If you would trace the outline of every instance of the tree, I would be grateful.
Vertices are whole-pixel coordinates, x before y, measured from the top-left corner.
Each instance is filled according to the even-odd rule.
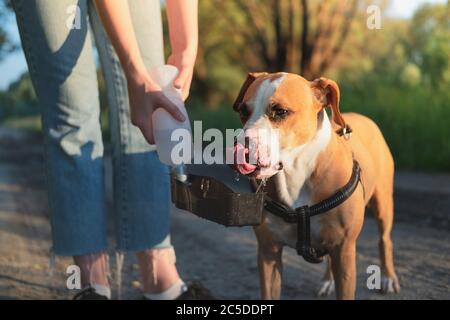
[[[0,122],[8,117],[17,117],[33,115],[38,115],[38,103],[29,74],[26,72],[18,79],[9,85],[8,90],[4,92],[0,92],[0,107],[1,111],[0,118]]]
[[[240,63],[242,60],[238,53],[240,49],[245,46],[244,40],[241,35],[234,33],[234,30],[228,28],[229,21],[221,10],[218,10],[218,2],[215,0],[208,0],[206,1],[199,1],[199,45],[190,98],[190,104],[201,104],[211,109],[215,108],[221,103],[225,101],[228,103],[234,99],[234,94],[240,84],[245,73],[245,64]],[[164,39],[169,39],[167,20],[166,12],[163,12],[164,31],[165,35]],[[165,48],[166,56],[170,54],[170,45],[169,41],[165,41]],[[227,15],[241,14],[236,10],[230,10]]]
[[[200,37],[198,58],[195,70],[192,93],[212,108],[222,101],[229,103],[233,98],[242,82],[242,79],[247,71],[286,71],[300,74],[309,79],[324,75],[328,71],[336,69],[340,65],[352,63],[350,57],[361,56],[365,43],[364,36],[368,33],[366,25],[366,10],[369,0],[246,0],[212,0],[199,2]],[[379,0],[374,3],[381,5],[381,10],[385,7],[388,0]],[[345,46],[350,42],[352,46]]]
[[[234,14],[226,16],[230,21],[229,26],[234,32],[242,34],[250,48],[254,51],[254,61],[263,69],[270,71],[278,71],[282,70],[300,73],[307,78],[313,78],[324,74],[332,65],[341,52],[350,33],[354,21],[358,14],[358,10],[364,2],[363,0],[323,0],[319,1],[301,0],[267,0],[263,1],[251,0],[235,0],[231,1],[216,1],[218,7],[225,13],[234,11],[229,6],[233,6],[242,13],[243,18]],[[361,20],[365,23],[365,19]]]
[[[420,67],[428,83],[437,88],[448,88],[450,80],[450,1],[446,4],[426,4],[419,9],[415,14],[410,25],[410,36],[409,51],[411,56],[411,60]]]
[[[17,49],[17,47],[12,40],[8,35],[6,31],[2,25],[0,25],[0,61],[9,53]],[[12,9],[12,6],[9,0],[1,0],[0,3],[0,21],[4,21],[10,13]]]

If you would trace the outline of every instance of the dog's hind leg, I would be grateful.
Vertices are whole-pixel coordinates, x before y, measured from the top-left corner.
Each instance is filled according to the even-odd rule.
[[[326,270],[323,278],[320,283],[320,284],[316,292],[316,295],[320,297],[325,297],[333,295],[335,291],[335,283],[332,271],[331,263],[331,259],[330,256],[327,256],[326,266]]]
[[[261,298],[265,300],[279,300],[281,295],[282,260],[282,245],[275,243],[263,224],[259,226],[254,228],[258,241],[258,249],[257,258],[260,280]]]
[[[394,213],[393,208],[393,195],[391,187],[390,190],[386,190],[386,184],[382,187],[377,187],[371,200],[373,212],[377,222],[380,234],[379,245],[379,250],[382,272],[383,274],[381,291],[384,293],[397,293],[400,291],[400,287],[398,279],[394,269],[393,254],[393,247],[391,237],[391,232],[393,224],[393,217]],[[392,182],[388,184],[392,186]]]

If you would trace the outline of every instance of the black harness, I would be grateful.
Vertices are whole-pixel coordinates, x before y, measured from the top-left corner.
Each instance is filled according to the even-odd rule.
[[[307,261],[311,263],[319,263],[323,261],[323,256],[327,254],[327,252],[322,250],[317,250],[311,246],[310,223],[310,217],[324,213],[338,206],[348,199],[355,191],[360,181],[360,174],[361,170],[357,161],[353,159],[353,167],[352,174],[348,183],[341,188],[331,196],[312,206],[304,206],[294,209],[288,207],[283,204],[272,199],[266,194],[264,204],[264,209],[281,218],[288,223],[297,223],[297,240],[296,247],[297,253],[303,257]]]

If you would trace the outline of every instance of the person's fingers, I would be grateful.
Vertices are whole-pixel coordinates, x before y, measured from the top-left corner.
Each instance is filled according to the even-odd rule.
[[[189,77],[185,83],[184,87],[182,89],[182,95],[183,101],[186,101],[189,95],[191,85],[192,81],[192,72]]]
[[[186,83],[189,78],[190,74],[190,72],[188,68],[182,68],[173,83],[174,87],[178,89],[183,89]]]
[[[151,125],[151,124],[149,125],[144,125],[139,127],[144,137],[149,144],[155,144],[154,136],[153,133],[153,129]]]
[[[167,111],[177,120],[181,122],[185,121],[186,119],[184,115],[176,105],[163,95],[161,94],[159,97],[158,101],[156,103],[156,107],[164,108]]]

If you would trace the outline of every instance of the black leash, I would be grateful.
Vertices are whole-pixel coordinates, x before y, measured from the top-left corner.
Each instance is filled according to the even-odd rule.
[[[327,254],[327,252],[321,250],[317,250],[311,246],[310,223],[310,217],[324,213],[338,206],[347,200],[355,191],[360,181],[360,176],[361,170],[359,164],[356,160],[353,160],[353,167],[352,174],[348,183],[341,188],[331,196],[312,206],[304,206],[294,209],[289,208],[283,204],[272,199],[266,195],[264,204],[265,210],[281,218],[288,223],[297,223],[297,240],[296,249],[298,254],[302,256],[307,261],[311,263],[319,263],[323,261],[323,256]]]

